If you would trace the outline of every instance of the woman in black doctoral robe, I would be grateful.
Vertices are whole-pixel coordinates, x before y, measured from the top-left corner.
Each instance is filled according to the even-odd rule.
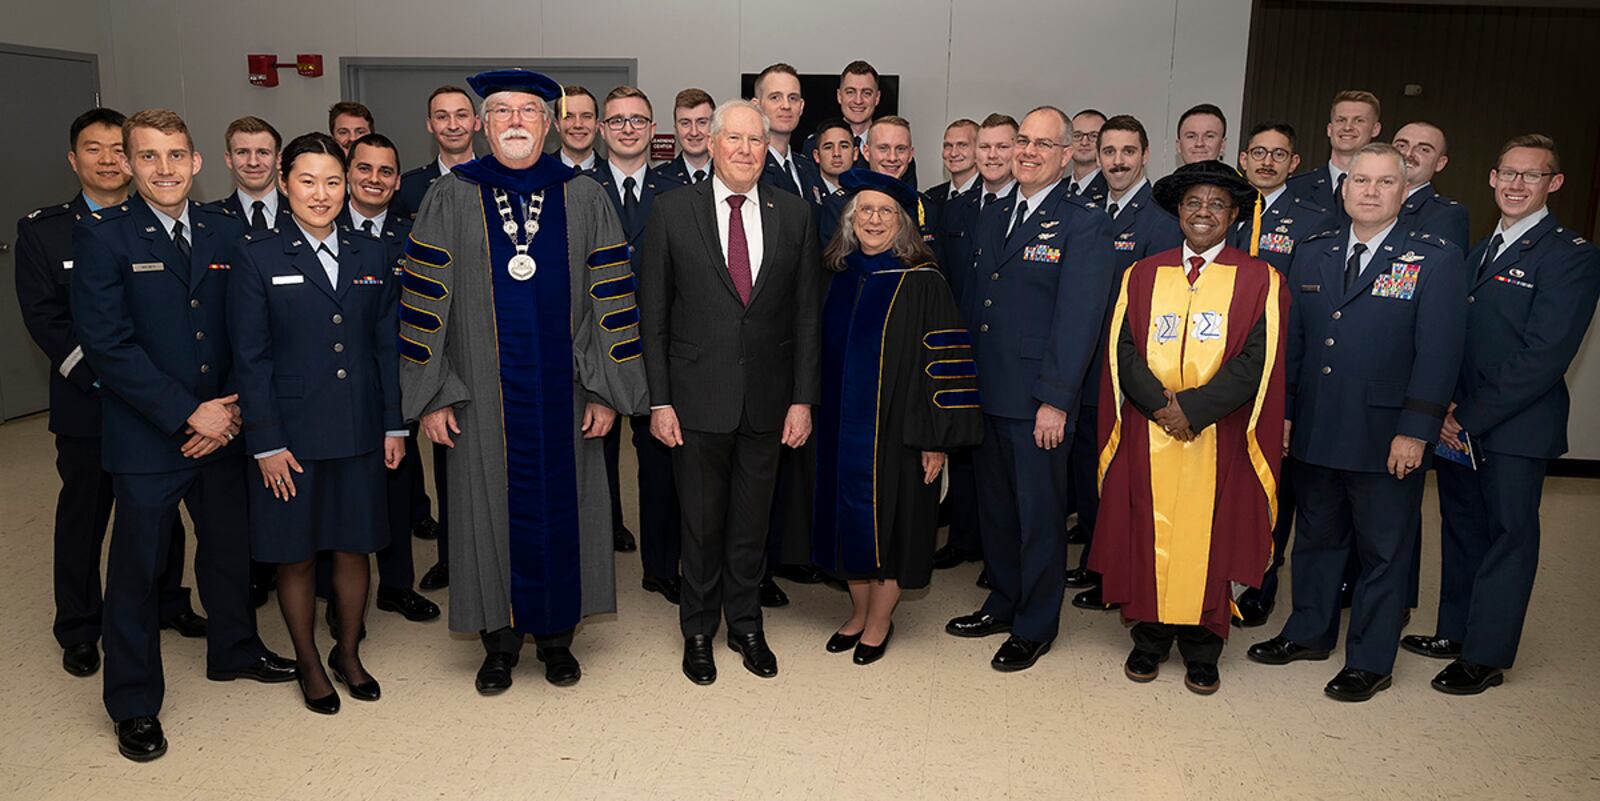
[[[854,649],[854,662],[867,665],[881,657],[892,633],[892,614],[903,589],[928,585],[936,536],[940,475],[948,449],[975,446],[982,436],[972,347],[950,291],[908,210],[916,208],[917,192],[892,178],[859,169],[842,175],[842,186],[851,196],[824,260],[834,272],[823,309],[823,399],[816,411],[817,471],[812,544],[813,561],[830,573],[848,581],[853,608],[851,616],[826,645],[831,653]]]

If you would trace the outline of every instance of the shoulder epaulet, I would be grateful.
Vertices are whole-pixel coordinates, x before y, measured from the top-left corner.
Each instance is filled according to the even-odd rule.
[[[378,236],[355,228],[347,224],[342,224],[338,226],[341,234],[352,235],[374,242],[380,241]]]
[[[1557,226],[1550,232],[1555,235],[1555,241],[1563,243],[1570,243],[1571,246],[1579,247],[1589,244],[1589,240],[1564,226]]]
[[[212,201],[214,202],[203,203],[195,202],[191,205],[193,210],[200,211],[225,217],[237,219],[239,217],[234,212],[220,201]]]
[[[1340,232],[1339,228],[1331,228],[1308,236],[1302,241],[1309,241],[1328,238],[1336,235]]]
[[[66,214],[71,212],[71,203],[63,203],[61,204],[54,204],[36,209],[27,214],[23,219],[25,221],[33,221],[52,218]]]
[[[1319,205],[1296,195],[1293,199],[1293,204],[1314,212],[1318,214],[1324,215],[1328,213],[1326,209]]]
[[[1414,230],[1408,233],[1408,238],[1416,241],[1425,243],[1439,247],[1449,247],[1452,243],[1445,238],[1431,232]]]
[[[413,175],[422,174],[435,164],[433,163],[429,163],[411,169],[406,171],[402,174],[402,179]]]
[[[1452,206],[1456,206],[1460,205],[1459,201],[1441,195],[1435,194],[1434,199],[1442,202],[1446,205]]]
[[[124,216],[128,212],[129,208],[128,203],[124,203],[113,207],[113,206],[104,207],[96,211],[91,212],[82,220],[92,225],[97,224]]]

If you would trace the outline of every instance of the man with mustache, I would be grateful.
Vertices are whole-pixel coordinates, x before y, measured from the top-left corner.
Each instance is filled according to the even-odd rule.
[[[556,110],[561,115],[555,126],[561,142],[559,152],[560,162],[581,172],[597,170],[603,162],[594,149],[599,120],[597,99],[588,89],[580,85],[573,84],[563,87],[562,107]]]
[[[1152,187],[1145,174],[1149,158],[1148,135],[1142,123],[1130,115],[1118,115],[1102,122],[1097,134],[1099,171],[1106,185],[1104,206],[1110,221],[1108,230],[1113,266],[1119,279],[1127,268],[1144,257],[1176,248],[1184,240],[1176,217],[1155,201]],[[1077,566],[1066,573],[1066,586],[1081,589],[1072,599],[1073,606],[1093,611],[1116,608],[1104,600],[1098,574],[1088,568],[1098,514],[1099,424],[1097,410],[1100,400],[1101,373],[1110,330],[1101,330],[1094,360],[1087,371],[1072,446],[1072,492],[1083,544]],[[1113,282],[1112,293],[1118,291],[1120,282]]]
[[[457,166],[426,194],[404,254],[400,336],[402,411],[432,440],[449,448],[451,574],[449,624],[453,632],[478,632],[486,654],[475,683],[480,694],[497,694],[509,688],[525,634],[533,634],[548,682],[564,687],[580,680],[580,665],[570,649],[573,630],[584,615],[615,611],[612,517],[601,442],[621,413],[639,413],[646,403],[633,275],[623,230],[600,185],[541,152],[562,88],[543,74],[512,69],[479,73],[468,80],[478,95],[492,154]]]
[[[712,165],[708,149],[710,118],[716,103],[708,93],[698,88],[688,88],[679,92],[674,99],[673,118],[674,130],[680,153],[673,159],[660,166],[661,173],[681,185],[698,183],[710,177]]]
[[[1393,137],[1392,144],[1406,157],[1408,193],[1400,218],[1402,227],[1429,232],[1457,246],[1465,253],[1469,245],[1469,224],[1467,207],[1438,193],[1432,182],[1448,163],[1447,141],[1443,130],[1428,122],[1416,121],[1402,126]]]
[[[1290,189],[1298,196],[1319,207],[1326,208],[1342,223],[1348,220],[1341,189],[1351,162],[1358,151],[1373,140],[1381,130],[1381,104],[1373,93],[1362,90],[1344,90],[1336,93],[1331,104],[1327,135],[1331,148],[1330,159],[1327,166],[1293,176],[1289,183]]]
[[[1239,169],[1258,192],[1259,215],[1243,210],[1229,234],[1229,245],[1256,256],[1287,276],[1298,243],[1337,224],[1327,211],[1298,197],[1285,183],[1300,163],[1294,128],[1287,123],[1269,121],[1255,125],[1238,157]],[[1287,460],[1278,483],[1278,514],[1273,527],[1274,557],[1258,587],[1247,588],[1236,601],[1242,626],[1250,627],[1264,624],[1273,610],[1278,583],[1278,572],[1284,562],[1295,515],[1292,471]]]

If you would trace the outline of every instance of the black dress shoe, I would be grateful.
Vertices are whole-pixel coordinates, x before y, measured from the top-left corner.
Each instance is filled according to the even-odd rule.
[[[728,634],[728,646],[743,657],[743,666],[751,673],[761,678],[772,678],[778,674],[778,664],[775,656],[768,646],[762,632],[757,631],[742,635]]]
[[[1066,543],[1070,545],[1078,545],[1087,543],[1089,540],[1089,534],[1087,529],[1080,524],[1075,524],[1066,531]]]
[[[423,540],[437,540],[437,522],[430,516],[417,521],[413,524],[411,532],[414,537]]]
[[[1252,660],[1260,663],[1272,665],[1282,665],[1301,660],[1320,661],[1329,659],[1330,651],[1308,648],[1295,643],[1281,636],[1250,646],[1246,655]]]
[[[328,658],[328,665],[335,681],[346,685],[352,697],[362,701],[378,701],[381,696],[381,688],[377,680],[368,673],[368,680],[360,683],[352,683],[338,665],[340,654],[337,644],[330,652]]]
[[[823,583],[826,577],[818,567],[811,565],[778,565],[773,571],[774,576],[799,584],[816,584]]]
[[[932,565],[934,569],[950,569],[965,563],[975,562],[981,560],[981,554],[956,548],[950,545],[946,545],[936,550],[933,555]]]
[[[208,669],[206,675],[209,680],[221,682],[239,679],[248,679],[264,683],[280,683],[296,679],[297,671],[295,662],[272,653],[269,652],[253,663],[241,669],[229,671],[213,670]]]
[[[438,618],[442,612],[437,605],[409,588],[395,588],[379,586],[376,597],[376,608],[382,611],[397,612],[412,622],[421,622]]]
[[[75,644],[64,649],[62,659],[63,669],[70,674],[79,677],[87,677],[97,672],[100,666],[100,654],[95,642]]]
[[[1081,589],[1096,587],[1100,586],[1100,575],[1084,567],[1078,567],[1066,570],[1065,584],[1068,588]]]
[[[642,580],[641,586],[644,590],[661,594],[666,600],[675,605],[681,604],[681,578],[677,576],[664,579],[646,575]]]
[[[859,632],[848,635],[836,632],[829,638],[826,644],[826,650],[831,653],[841,653],[855,648],[863,633]]]
[[[423,575],[418,584],[419,588],[425,591],[433,591],[445,588],[449,585],[449,572],[448,561],[442,560],[435,564]]]
[[[125,758],[137,762],[147,762],[163,756],[167,751],[168,745],[158,718],[154,716],[139,716],[115,723],[119,751]]]
[[[335,611],[335,604],[330,600],[325,606],[325,611],[324,618],[330,632],[330,636],[337,642],[342,638],[342,632]],[[363,621],[359,637],[360,640],[365,640],[367,632]]]
[[[767,608],[777,608],[787,606],[790,602],[787,594],[769,577],[760,582],[759,589],[760,606]]]
[[[954,636],[970,638],[980,638],[1011,631],[1011,622],[1000,620],[980,610],[971,614],[956,617],[949,620],[944,631]]]
[[[1336,700],[1348,702],[1363,702],[1369,700],[1379,692],[1389,688],[1392,682],[1392,675],[1383,675],[1361,669],[1347,668],[1338,673],[1325,687],[1325,693]]]
[[[1003,643],[991,660],[991,666],[996,670],[1004,672],[1015,672],[1031,668],[1041,656],[1049,651],[1051,643],[1034,641],[1013,634]]]
[[[1102,587],[1095,586],[1074,595],[1071,603],[1075,607],[1092,611],[1107,611],[1119,609],[1121,604],[1115,603],[1108,604],[1104,601]]]
[[[1431,682],[1432,687],[1441,692],[1454,695],[1473,695],[1481,693],[1492,687],[1501,685],[1504,680],[1504,673],[1502,669],[1475,664],[1458,658],[1438,674]]]
[[[536,658],[545,665],[545,677],[550,684],[560,687],[576,685],[581,677],[581,666],[568,647],[550,647],[536,649]]]
[[[1137,649],[1131,651],[1126,660],[1124,668],[1125,676],[1134,682],[1145,683],[1152,681],[1158,677],[1160,664],[1165,662],[1170,658],[1168,654],[1159,655]]]
[[[487,654],[476,676],[475,685],[478,692],[483,695],[494,695],[504,692],[512,685],[512,668],[516,666],[519,660],[517,653],[492,652]]]
[[[717,674],[710,636],[701,634],[686,637],[682,668],[684,674],[697,685],[710,685],[716,680]]]
[[[894,631],[893,623],[891,623],[882,642],[877,645],[869,645],[863,642],[858,642],[854,649],[853,660],[856,665],[868,665],[881,659],[886,650]]]
[[[1462,643],[1451,639],[1421,635],[1407,635],[1401,638],[1400,645],[1407,651],[1427,657],[1443,659],[1456,659],[1460,657],[1462,652]]]
[[[175,630],[182,638],[204,638],[207,633],[207,619],[187,609],[160,622],[160,628]]]
[[[338,713],[341,707],[341,699],[336,689],[331,689],[327,695],[317,698],[310,697],[305,686],[304,679],[300,678],[297,682],[301,691],[305,707],[311,711],[319,714],[330,715]]]
[[[1238,625],[1244,627],[1256,627],[1265,624],[1274,608],[1273,604],[1263,602],[1258,599],[1250,598],[1243,598],[1236,603],[1240,615],[1233,620]]]
[[[249,589],[251,602],[254,607],[258,609],[266,605],[269,599],[269,594],[272,588],[270,584],[265,582],[257,582],[251,581]]]
[[[633,533],[625,527],[615,530],[613,537],[614,550],[617,552],[629,553],[637,550],[637,544]]]
[[[1192,692],[1202,695],[1214,694],[1220,688],[1220,675],[1216,663],[1191,662],[1186,665],[1185,686]]]
[[[992,590],[992,586],[989,580],[986,569],[980,571],[980,573],[975,581],[975,586],[987,590]]]

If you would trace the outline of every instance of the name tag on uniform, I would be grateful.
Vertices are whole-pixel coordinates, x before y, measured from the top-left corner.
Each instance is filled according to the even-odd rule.
[[[140,273],[162,271],[166,270],[163,262],[146,262],[144,263],[132,263],[132,271],[135,273]]]
[[[1023,256],[1025,261],[1055,264],[1060,263],[1061,249],[1042,244],[1029,245],[1023,249]]]
[[[62,270],[69,270],[73,269],[74,264],[73,260],[62,260]]]
[[[301,284],[305,282],[305,275],[280,275],[272,277],[272,285],[277,286]]]
[[[1299,289],[1303,293],[1320,293],[1321,289],[1321,284],[1302,284]]]

